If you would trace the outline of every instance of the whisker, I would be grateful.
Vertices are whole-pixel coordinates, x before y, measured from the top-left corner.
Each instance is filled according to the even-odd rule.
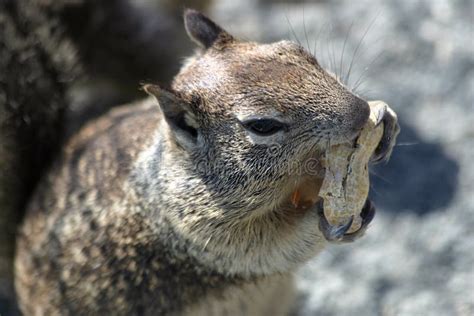
[[[411,146],[418,145],[421,143],[419,142],[407,142],[405,143],[399,143],[395,145],[396,147],[401,146]]]
[[[286,13],[285,12],[285,17],[292,33],[295,38],[295,39],[300,46],[302,46],[300,41],[299,40],[291,23]]]
[[[380,51],[365,68],[361,73],[359,77],[355,83],[354,84],[352,89],[350,90],[356,91],[363,81],[365,74],[366,76],[369,72],[369,71],[373,65],[386,51]]]
[[[329,36],[327,36],[326,41],[326,45],[325,49],[326,53],[326,57],[325,61],[324,61],[328,69],[332,72],[332,68],[330,56],[329,50],[328,39],[329,41]]]
[[[333,72],[334,76],[336,71],[335,68],[335,64],[334,62],[335,60],[331,58],[331,51],[330,49],[331,47],[329,43],[330,43],[330,34],[328,34],[326,39],[327,41],[326,54],[327,52],[327,60],[329,64],[329,68],[332,74]]]
[[[382,35],[378,37],[375,40],[371,41],[370,45],[368,45],[362,48],[361,52],[360,50],[360,55],[365,55],[365,54],[368,50],[372,49],[372,45],[376,44],[382,40],[387,38],[390,36],[388,35]]]
[[[336,42],[332,41],[331,46],[332,58],[332,62],[334,65],[334,73],[336,77],[337,80],[341,80],[340,79],[338,76],[338,72],[336,58],[335,47],[335,43]],[[335,30],[331,31],[334,32],[334,31]]]
[[[354,24],[354,20],[353,20],[346,34],[345,39],[343,45],[340,61],[340,78],[342,78],[343,70],[343,63],[345,50],[348,38],[351,32],[352,28]],[[344,85],[348,84],[343,82]]]
[[[363,96],[364,99],[370,98],[370,96],[379,94],[373,92],[377,90],[373,89],[365,89],[357,92],[357,93],[359,96]]]
[[[354,93],[357,93],[357,90],[359,87],[364,81],[364,80],[371,69],[370,69],[379,59],[386,51],[380,51],[376,56],[372,58],[371,62],[365,67],[360,75],[354,84],[350,88],[348,87],[348,83],[343,83]],[[370,46],[374,44],[387,37],[388,36],[379,36]],[[364,55],[369,49],[369,47],[365,47],[361,52],[360,55]]]
[[[364,40],[369,31],[374,24],[378,18],[380,14],[380,11],[376,16],[371,22],[366,29],[363,35],[359,41],[358,44],[355,49],[350,63],[347,75],[346,76],[344,82],[348,83],[355,59]]]
[[[323,30],[327,27],[328,23],[326,22],[320,29],[318,33],[317,37],[314,43],[314,50],[313,55],[316,59],[316,52],[319,40]]]
[[[303,28],[306,42],[308,51],[310,51],[310,47],[308,39],[307,31],[305,23],[305,17],[304,6],[303,9]]]
[[[375,176],[380,179],[389,184],[394,184],[391,181],[382,176],[378,174],[373,170],[370,170],[370,174]]]

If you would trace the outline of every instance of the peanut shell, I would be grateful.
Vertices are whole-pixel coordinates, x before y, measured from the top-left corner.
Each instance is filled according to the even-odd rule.
[[[360,228],[362,220],[360,213],[364,205],[368,195],[369,189],[369,178],[368,165],[370,158],[381,140],[383,132],[383,122],[376,126],[378,116],[387,105],[381,101],[368,102],[371,109],[370,117],[354,144],[347,143],[331,146],[326,152],[324,162],[325,170],[325,174],[319,195],[323,200],[324,214],[331,225],[339,225],[347,222],[354,215],[353,223],[348,232],[353,232]]]

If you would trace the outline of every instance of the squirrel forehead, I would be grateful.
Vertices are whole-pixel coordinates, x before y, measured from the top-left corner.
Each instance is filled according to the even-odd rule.
[[[185,65],[174,81],[173,88],[181,93],[198,95],[206,104],[202,110],[213,112],[221,112],[232,111],[234,107],[244,108],[250,107],[259,112],[274,110],[284,113],[293,109],[298,110],[303,106],[318,103],[322,98],[327,99],[339,95],[335,89],[340,85],[318,65],[316,59],[299,46],[291,42],[282,41],[271,44],[260,44],[249,42],[236,42],[222,49],[210,49],[199,55],[191,58]]]

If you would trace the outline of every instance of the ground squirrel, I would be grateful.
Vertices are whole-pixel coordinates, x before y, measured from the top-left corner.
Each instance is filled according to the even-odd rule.
[[[185,63],[169,91],[150,84],[143,87],[152,97],[135,105],[118,108],[87,126],[68,143],[62,157],[39,187],[31,202],[19,236],[16,261],[16,287],[22,311],[27,315],[95,315],[102,313],[117,315],[260,315],[286,314],[290,305],[292,296],[292,271],[322,250],[327,242],[321,230],[333,228],[320,225],[320,214],[315,206],[299,210],[291,204],[291,192],[298,186],[309,186],[320,181],[321,174],[317,159],[328,145],[354,139],[369,117],[368,103],[353,94],[320,67],[315,58],[298,45],[285,41],[269,44],[246,42],[236,39],[202,14],[188,9],[184,16],[187,33],[200,47],[199,51]],[[382,159],[390,153],[397,131],[396,118],[388,112],[383,117],[386,130],[373,159]],[[367,202],[366,220],[362,232],[373,217],[373,207]],[[347,231],[339,229],[341,241]]]

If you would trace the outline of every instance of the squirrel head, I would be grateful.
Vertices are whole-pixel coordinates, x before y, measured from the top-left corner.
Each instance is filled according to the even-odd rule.
[[[314,57],[297,44],[287,41],[265,44],[242,41],[234,37],[208,18],[195,10],[186,10],[184,17],[186,29],[191,39],[199,45],[199,49],[194,56],[188,59],[174,80],[170,91],[151,85],[144,86],[147,92],[156,97],[163,115],[168,143],[173,149],[161,168],[165,169],[170,197],[163,202],[167,209],[180,209],[177,213],[169,212],[170,221],[195,244],[200,257],[207,257],[209,262],[225,272],[250,274],[283,271],[312,257],[324,242],[318,230],[318,217],[311,207],[299,209],[292,198],[294,190],[301,186],[301,191],[310,191],[309,202],[317,195],[323,172],[319,159],[328,145],[353,140],[367,121],[369,114],[369,104],[353,94],[322,68]]]

